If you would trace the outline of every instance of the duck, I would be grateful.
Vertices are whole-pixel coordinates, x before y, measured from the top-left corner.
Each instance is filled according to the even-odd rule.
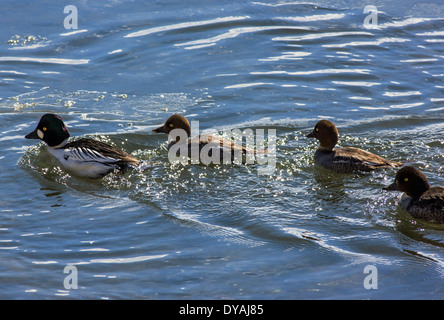
[[[388,186],[384,187],[383,190],[390,191],[399,191],[403,192],[399,202],[400,207],[409,213],[413,217],[431,223],[444,224],[444,187],[440,186],[430,187],[429,183],[424,173],[412,166],[403,166],[396,174],[394,182]]]
[[[121,171],[131,166],[138,166],[141,162],[140,160],[123,151],[103,142],[87,138],[81,138],[72,142],[68,142],[70,134],[68,129],[59,115],[48,113],[42,116],[36,128],[24,137],[27,139],[40,139],[46,143],[48,153],[60,162],[63,168],[80,177],[95,178],[100,178],[113,171]]]
[[[235,143],[231,141],[215,135],[204,134],[191,138],[191,126],[188,120],[185,116],[178,114],[173,114],[167,119],[163,125],[152,130],[153,132],[170,134],[174,129],[179,129],[182,131],[177,131],[176,139],[171,140],[167,146],[168,152],[175,146],[176,156],[179,157],[181,151],[180,148],[186,149],[187,156],[192,159],[192,163],[197,163],[201,162],[205,164],[214,163],[218,164],[222,162],[226,163],[227,158],[230,163],[238,160],[242,163],[242,159],[237,157],[248,154],[267,153],[267,149],[261,150],[251,149]],[[198,151],[199,159],[194,159],[195,151]],[[195,145],[198,150],[193,150]]]
[[[372,153],[358,148],[352,147],[335,148],[336,145],[339,139],[339,134],[335,124],[328,120],[319,120],[312,131],[305,137],[318,139],[320,143],[320,147],[316,150],[314,158],[316,164],[335,172],[342,173],[349,173],[361,171],[366,172],[377,170],[375,169],[397,167],[402,166],[402,162],[390,161]]]

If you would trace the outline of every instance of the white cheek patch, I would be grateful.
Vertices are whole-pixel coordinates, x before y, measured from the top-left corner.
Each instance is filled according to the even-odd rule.
[[[38,129],[37,132],[38,137],[41,139],[43,139],[44,135],[44,133],[42,131]]]

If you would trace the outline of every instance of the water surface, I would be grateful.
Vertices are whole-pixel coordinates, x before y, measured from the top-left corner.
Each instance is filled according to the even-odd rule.
[[[343,1],[329,2],[232,1],[164,2],[101,1],[73,3],[78,9],[78,29],[65,30],[63,5],[51,1],[18,3],[4,0],[4,18],[0,23],[0,153],[0,297],[6,299],[377,299],[444,299],[444,228],[417,221],[397,208],[397,194],[380,190],[391,182],[396,172],[395,168],[367,174],[339,175],[314,166],[313,155],[318,143],[305,137],[319,119],[326,118],[338,124],[341,146],[358,146],[396,161],[405,161],[423,170],[432,185],[444,184],[444,85],[443,78],[444,6],[437,1],[420,4],[409,2],[376,2],[379,11],[377,29],[363,27],[365,3]],[[150,131],[175,112],[199,122],[201,131],[234,129],[277,130],[277,167],[271,176],[258,175],[258,165],[172,165],[167,161],[167,137]],[[158,164],[147,172],[129,172],[96,180],[78,178],[61,169],[39,142],[23,139],[46,111],[56,113],[63,117],[73,136],[93,137],[112,144],[138,157]],[[78,289],[65,289],[63,269],[70,264],[78,269]],[[372,265],[378,269],[378,290],[364,288],[365,266]]]

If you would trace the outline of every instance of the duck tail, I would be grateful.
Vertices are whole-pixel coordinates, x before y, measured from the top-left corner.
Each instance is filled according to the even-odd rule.
[[[391,161],[391,163],[390,163],[392,167],[400,167],[404,165],[404,163],[402,162]]]

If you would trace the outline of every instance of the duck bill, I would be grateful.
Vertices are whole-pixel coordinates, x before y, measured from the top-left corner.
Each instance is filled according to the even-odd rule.
[[[383,188],[383,190],[390,191],[399,191],[397,186],[396,182],[393,183]]]
[[[305,136],[308,138],[315,138],[314,131],[311,132]]]
[[[165,128],[164,130],[164,126],[161,126],[161,127],[154,129],[151,131],[158,133],[166,133]]]
[[[35,129],[35,130],[25,136],[26,139],[40,139],[39,135],[38,137],[37,129]]]

